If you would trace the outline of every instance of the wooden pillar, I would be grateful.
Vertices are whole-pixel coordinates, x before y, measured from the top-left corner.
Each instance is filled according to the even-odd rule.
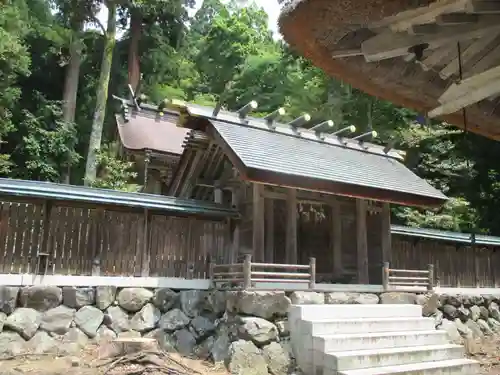
[[[331,219],[332,219],[330,232],[332,237],[330,244],[333,257],[333,267],[334,275],[338,277],[342,276],[343,272],[342,255],[342,227],[340,207],[340,203],[336,199],[331,205]]]
[[[382,262],[391,262],[392,248],[392,244],[391,237],[392,239],[391,230],[391,217],[390,204],[384,202],[382,206],[381,230],[382,258]]]
[[[151,256],[150,251],[151,253],[150,244],[150,228],[151,214],[148,209],[144,209],[143,218],[143,233],[142,254],[141,276],[146,277],[150,275],[150,262]]]
[[[286,226],[286,259],[288,264],[297,264],[298,260],[297,245],[297,193],[295,189],[287,189],[286,212],[287,221]]]
[[[367,201],[362,199],[356,199],[356,210],[357,244],[357,262],[358,284],[369,284],[368,252],[367,239]]]
[[[253,230],[253,245],[252,243],[254,257],[256,262],[264,262],[265,240],[265,227],[264,196],[263,192],[264,188],[264,185],[255,183],[253,185],[253,218],[252,222]]]
[[[240,247],[240,225],[239,221],[233,221],[234,225],[232,235],[231,252],[229,258],[229,263],[231,264],[236,263]],[[239,210],[240,192],[239,188],[232,188],[232,208]]]
[[[265,263],[274,263],[274,200],[269,198],[265,200]]]

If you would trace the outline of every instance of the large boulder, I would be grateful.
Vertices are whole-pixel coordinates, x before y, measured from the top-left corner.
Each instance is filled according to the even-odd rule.
[[[380,303],[385,304],[415,304],[417,300],[417,298],[416,294],[412,293],[400,292],[388,292],[386,293],[382,293],[380,297]]]
[[[460,344],[463,342],[460,334],[455,323],[454,322],[447,319],[443,319],[442,324],[437,328],[440,330],[445,330],[448,335],[449,339],[455,343]]]
[[[30,308],[18,308],[7,318],[5,322],[5,326],[14,331],[18,333],[26,340],[31,339],[38,329],[41,323],[42,319],[42,314],[38,311],[34,309]]]
[[[32,353],[36,354],[55,353],[58,351],[58,342],[46,332],[42,331],[38,331],[27,343],[28,350]]]
[[[218,316],[222,315],[225,311],[226,307],[226,292],[217,290],[212,290],[214,291],[207,292],[205,295],[204,308],[205,310]]]
[[[155,290],[152,300],[152,303],[163,313],[167,312],[177,304],[179,300],[179,295],[175,292],[168,288],[160,288]]]
[[[149,332],[144,335],[145,338],[152,338],[157,340],[159,346],[163,351],[168,352],[175,352],[178,350],[175,348],[176,344],[175,337],[170,333],[167,332],[162,329],[158,328]]]
[[[356,299],[359,297],[359,293],[341,292],[328,292],[330,293],[325,293],[325,303],[328,304],[354,304]]]
[[[212,358],[215,363],[222,362],[228,358],[229,354],[229,349],[231,341],[229,334],[229,327],[225,324],[221,324],[223,325],[219,325],[211,351]]]
[[[285,316],[287,313],[292,301],[281,291],[241,291],[237,292],[227,292],[227,311],[235,313],[241,313],[247,315],[252,315],[266,319],[270,319],[274,316]]]
[[[22,307],[32,308],[39,311],[44,312],[52,308],[56,307],[60,305],[62,301],[62,292],[61,288],[53,286],[30,286],[28,287],[22,287],[20,294],[20,303]]]
[[[169,331],[174,331],[183,328],[189,324],[190,320],[180,309],[174,309],[169,311],[162,316],[159,321],[159,327],[164,330]]]
[[[458,308],[454,306],[449,304],[445,304],[443,307],[443,311],[445,316],[449,319],[454,319],[458,317],[459,315]]]
[[[187,329],[182,329],[174,332],[175,342],[175,346],[177,350],[181,355],[188,356],[192,354],[195,346],[196,346],[196,339],[192,333]]]
[[[213,321],[210,319],[206,317],[202,316],[198,316],[192,320],[190,324],[196,334],[197,338],[204,337],[214,331],[216,327]]]
[[[488,322],[482,319],[478,319],[477,322],[477,323],[481,330],[485,335],[490,336],[494,334],[494,332],[489,325]]]
[[[193,318],[201,313],[204,307],[205,298],[206,292],[199,290],[186,290],[180,292],[180,305],[182,310],[188,317]]]
[[[491,302],[488,308],[489,314],[490,317],[498,321],[500,321],[500,311],[499,306],[497,303],[493,302]]]
[[[228,358],[226,361],[227,366],[232,375],[268,375],[268,366],[260,350],[251,342],[242,340],[239,340],[234,342],[230,345]]]
[[[119,333],[123,331],[128,331],[130,328],[130,323],[129,318],[127,312],[118,306],[110,306],[106,311],[106,313],[103,319],[104,324],[114,331],[115,333]]]
[[[27,351],[27,347],[26,342],[18,333],[11,331],[5,331],[0,334],[0,359],[3,357],[22,354]]]
[[[0,333],[2,332],[5,321],[7,318],[7,314],[3,313],[5,312],[0,312]]]
[[[422,306],[422,312],[423,316],[428,317],[434,315],[437,311],[440,306],[439,296],[434,293],[430,293],[432,294],[427,294],[417,295],[416,298],[416,303],[421,306]]]
[[[96,301],[96,307],[104,311],[110,306],[112,305],[115,300],[117,288],[114,286],[98,286],[95,291]]]
[[[316,292],[300,291],[294,291],[290,296],[291,303],[295,305],[314,304],[325,304],[325,297],[323,293]]]
[[[101,325],[97,331],[97,333],[94,339],[99,344],[100,344],[113,341],[117,336],[115,332],[104,325]]]
[[[481,310],[479,306],[475,305],[474,305],[470,307],[470,313],[471,313],[470,317],[473,321],[477,321],[481,316]]]
[[[64,335],[69,329],[74,318],[76,310],[71,308],[61,305],[43,313],[40,328],[45,331],[55,333],[60,335]]]
[[[371,293],[360,293],[359,296],[354,299],[354,304],[377,304],[380,302],[380,298],[375,294]]]
[[[242,324],[239,328],[239,334],[242,339],[249,340],[253,341],[256,345],[260,346],[265,345],[273,341],[277,340],[278,336],[278,330],[276,326],[272,323],[264,319],[256,317],[241,317]]]
[[[63,295],[63,304],[71,308],[78,309],[84,306],[91,305],[95,305],[95,292],[94,288],[86,288],[68,287],[64,287],[62,291]]]
[[[99,309],[93,306],[84,306],[76,312],[74,320],[77,327],[78,327],[86,334],[91,338],[95,337],[98,329],[102,322],[104,317],[104,313]]]
[[[77,327],[72,327],[62,338],[62,343],[59,347],[63,354],[73,354],[78,352],[87,345],[89,340],[87,335],[81,330]]]
[[[118,293],[117,300],[120,306],[125,310],[131,312],[136,312],[140,310],[144,305],[150,301],[153,296],[153,292],[147,289],[143,288],[125,288]]]
[[[213,337],[208,337],[200,343],[194,347],[193,352],[197,358],[203,359],[206,360],[210,357],[213,346],[215,341]]]
[[[273,342],[265,346],[262,350],[263,355],[268,366],[269,373],[273,375],[287,375],[291,369],[291,359],[286,349],[283,348],[278,342]]]
[[[19,287],[5,286],[0,286],[0,311],[8,315],[10,314],[15,310],[17,302],[19,291]]]
[[[140,332],[145,332],[154,329],[161,316],[160,311],[152,303],[148,303],[138,312],[134,315],[130,321],[130,325],[131,329]]]

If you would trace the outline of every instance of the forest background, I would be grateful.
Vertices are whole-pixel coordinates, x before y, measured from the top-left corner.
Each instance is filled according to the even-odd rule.
[[[6,0],[0,11],[0,177],[59,182],[128,190],[133,186],[135,173],[131,163],[118,159],[116,153],[116,126],[113,115],[118,103],[111,95],[128,96],[128,83],[154,104],[166,98],[175,98],[212,106],[219,101],[232,111],[255,99],[259,102],[258,115],[264,115],[284,105],[289,120],[308,112],[315,123],[329,119],[334,120],[336,129],[353,124],[361,133],[373,128],[379,133],[374,142],[390,144],[407,152],[406,163],[408,167],[453,199],[439,210],[420,210],[413,208],[393,207],[393,222],[411,226],[500,235],[500,143],[455,129],[447,124],[428,120],[420,114],[367,95],[342,82],[327,76],[272,35],[265,10],[248,1],[205,0],[195,13],[193,0]],[[99,17],[105,7],[108,15],[104,23]]]

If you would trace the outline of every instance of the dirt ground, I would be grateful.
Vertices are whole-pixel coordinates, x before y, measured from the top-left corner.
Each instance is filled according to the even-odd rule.
[[[481,371],[479,375],[500,375],[500,338],[497,337],[496,339],[486,339],[479,345],[478,349],[475,354],[470,356],[471,359],[475,359],[481,363]]]
[[[97,359],[97,348],[89,348],[77,355],[57,357],[53,355],[25,355],[0,361],[0,375],[7,375],[116,375],[163,375],[167,374],[178,375],[228,375],[226,369],[221,365],[216,365],[203,361],[190,359],[182,357],[177,354],[169,354],[168,365],[161,371],[156,371],[152,369],[148,371],[144,371],[144,367],[132,364],[116,365],[113,360],[101,360]]]
[[[0,375],[126,375],[163,375],[167,374],[178,375],[229,375],[223,365],[217,365],[207,362],[185,358],[175,354],[169,355],[168,368],[163,371],[152,371],[144,372],[144,367],[129,365],[122,366],[118,365],[114,366],[112,362],[97,359],[96,348],[89,348],[78,355],[59,357],[48,355],[37,356],[33,355],[21,356],[0,361]],[[475,354],[468,357],[477,360],[481,363],[481,371],[478,375],[500,375],[500,338],[494,339],[487,339],[476,346]]]

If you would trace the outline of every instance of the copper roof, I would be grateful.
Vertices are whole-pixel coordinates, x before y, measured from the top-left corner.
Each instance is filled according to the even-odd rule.
[[[121,115],[116,115],[118,132],[122,143],[126,149],[135,151],[148,150],[175,155],[180,155],[183,151],[183,142],[189,130],[183,128],[177,127],[178,113],[167,112],[161,117],[152,111],[146,110],[139,111],[131,110],[126,119]]]
[[[474,42],[481,43],[482,39],[493,38],[499,34],[493,23],[491,32],[483,36],[470,33],[462,39],[462,33],[448,35],[449,40],[441,41],[439,46],[428,46],[422,59],[417,59],[409,53],[405,56],[397,55],[382,59],[375,58],[371,60],[366,55],[356,53],[352,45],[361,45],[361,51],[366,40],[371,37],[367,32],[384,33],[406,36],[416,34],[415,29],[407,31],[396,30],[389,22],[379,22],[402,12],[435,4],[442,5],[444,15],[449,14],[454,15],[468,10],[460,10],[467,1],[457,0],[290,0],[280,2],[284,4],[279,20],[279,28],[287,43],[331,76],[338,78],[371,95],[385,99],[402,106],[420,111],[424,114],[442,105],[438,100],[442,95],[459,77],[458,69],[453,69],[453,74],[443,74],[443,70],[457,63],[457,41],[462,45],[462,51],[468,60],[464,64],[463,74],[465,79],[480,66],[484,70],[500,62],[500,38],[484,44],[488,47],[478,51],[475,56],[467,56],[465,50]],[[493,96],[467,107],[467,130],[495,139],[500,139],[500,110],[497,97]],[[464,122],[461,110],[439,118],[464,129]],[[434,19],[420,21],[428,32],[423,40],[436,31],[432,29],[438,16],[434,15]],[[496,13],[498,17],[497,26],[500,27],[500,14]],[[429,63],[426,67],[423,63],[426,58]],[[377,31],[376,24],[382,25]],[[416,27],[423,26],[415,22]],[[463,27],[454,25],[446,27]],[[333,57],[341,55],[345,57]]]

